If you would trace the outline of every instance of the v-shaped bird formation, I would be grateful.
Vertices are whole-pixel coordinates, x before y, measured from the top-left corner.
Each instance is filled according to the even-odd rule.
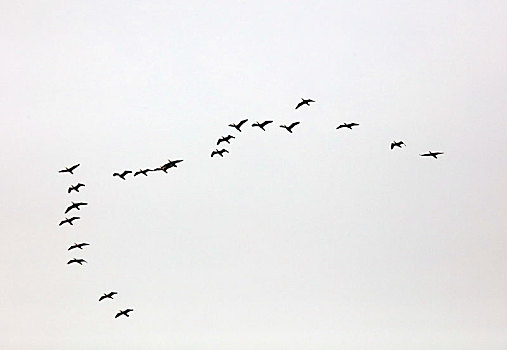
[[[180,159],[174,160],[168,159],[168,161],[156,167],[150,168],[140,168],[136,172],[126,169],[119,171],[113,173],[113,177],[117,177],[123,181],[141,175],[148,178],[148,174],[152,172],[162,172],[167,173],[169,169],[178,167],[176,166],[184,160]],[[272,120],[262,120],[251,124],[251,128],[257,128],[264,132],[272,130],[269,125],[275,122]],[[65,210],[65,215],[73,210],[80,211],[82,206],[87,206],[88,202],[76,202],[72,201]],[[231,145],[231,140],[236,140],[236,136],[228,134],[217,139],[216,146],[223,144]],[[65,217],[65,218],[59,222],[59,226],[63,226],[66,224],[73,227],[76,220],[81,220],[80,216]],[[299,121],[294,121],[287,125],[283,124],[278,126],[283,129],[291,135],[295,127],[302,123]],[[237,132],[242,133],[242,129],[249,119],[243,119],[238,122],[228,124],[229,127],[234,128]],[[343,129],[352,129],[361,125],[356,122],[343,122],[336,127],[336,130]],[[78,243],[74,242],[67,250],[83,251],[83,248],[91,244],[84,242]],[[85,187],[85,184],[78,182],[77,184],[68,186],[67,193],[75,192],[80,194],[80,188]],[[67,262],[68,265],[78,265],[82,266],[88,262],[84,259],[74,257]],[[303,106],[310,107],[310,103],[316,103],[311,99],[300,98],[302,100],[296,104],[296,110]],[[225,153],[230,154],[226,148],[216,149],[211,152],[211,158],[219,155],[222,159]],[[59,170],[58,173],[67,173],[73,175],[75,170],[81,165],[76,163],[75,165]],[[101,302],[106,299],[114,300],[114,296],[119,292],[111,291],[104,294],[97,299]],[[392,141],[390,145],[391,150],[404,148],[406,145],[402,140],[397,141]],[[130,317],[129,313],[135,310],[129,308],[116,312],[114,319],[123,316]],[[430,157],[435,159],[439,156],[445,154],[442,152],[435,152],[430,151],[419,155],[422,157]],[[129,178],[128,174],[133,174]]]

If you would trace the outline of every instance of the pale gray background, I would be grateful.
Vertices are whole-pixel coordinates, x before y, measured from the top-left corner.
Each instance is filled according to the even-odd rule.
[[[456,349],[507,349],[507,158],[507,47],[507,2],[499,1],[3,1],[0,10],[1,69],[0,90],[1,150],[0,345],[2,349]],[[185,160],[178,169],[122,181],[111,176],[114,171],[157,166],[169,158]],[[57,225],[71,199],[90,202],[74,227]],[[225,158],[209,158],[218,137],[230,133],[236,135]],[[254,120],[275,119],[265,133],[249,126]],[[226,125],[244,118],[251,119],[241,135]],[[66,252],[68,245],[82,241],[93,244],[82,252]],[[67,195],[66,187],[79,181],[87,184],[80,194]],[[132,318],[112,319],[118,308],[133,307]],[[315,105],[294,110],[300,96],[316,99]],[[438,161],[417,156],[429,150],[446,152]],[[406,149],[389,151],[389,143],[396,138],[406,141]],[[57,174],[58,169],[80,162],[75,175]],[[116,300],[96,301],[103,291],[119,291]],[[301,120],[291,136],[277,125]],[[345,120],[362,124],[354,130],[334,130]],[[87,266],[65,265],[74,256],[88,259]]]

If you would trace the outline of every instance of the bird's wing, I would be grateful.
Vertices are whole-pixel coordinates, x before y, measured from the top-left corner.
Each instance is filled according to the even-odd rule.
[[[72,190],[73,189],[74,189],[72,186],[68,188],[68,192],[69,194]]]
[[[67,169],[63,169],[58,171],[60,173],[68,172],[68,170]]]
[[[241,120],[237,125],[239,127],[240,127],[249,120],[247,119],[243,119],[245,120]]]
[[[341,125],[340,125],[335,129],[339,129],[345,127],[343,124]]]
[[[116,318],[117,318],[122,315],[122,312],[120,312],[116,314],[115,317]]]
[[[391,143],[391,147],[390,145],[391,151],[394,147],[394,143]]]
[[[68,213],[73,207],[73,205],[70,205],[72,206],[67,207],[65,211],[65,213]]]
[[[288,127],[291,128],[292,128],[301,123],[299,122],[294,122]]]
[[[100,297],[99,300],[100,301],[106,298],[107,297],[103,295],[103,296]]]
[[[314,100],[308,99],[307,102],[316,102]]]
[[[127,313],[135,310],[131,309],[126,309],[125,312]]]
[[[69,251],[77,247],[75,246],[77,245],[73,245],[69,247],[68,250]]]
[[[297,109],[305,103],[302,101],[298,103],[295,109]]]
[[[70,172],[71,171],[77,168],[80,164],[77,164],[69,168]]]
[[[68,221],[66,220],[64,220],[60,222],[59,225],[60,226],[64,224],[64,223]]]

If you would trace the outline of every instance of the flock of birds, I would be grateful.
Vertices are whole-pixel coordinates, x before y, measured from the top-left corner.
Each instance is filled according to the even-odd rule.
[[[125,170],[120,173],[118,172],[113,173],[113,177],[118,177],[125,181],[127,175],[133,173],[134,177],[140,175],[148,176],[149,172],[163,171],[165,174],[169,169],[177,167],[177,164],[184,160],[167,160],[169,161],[158,167],[151,169],[140,169],[134,173],[132,170]],[[88,205],[86,202],[75,202],[71,201],[71,204],[65,209],[65,215],[75,209],[80,211],[80,207]],[[264,131],[267,126],[274,122],[271,120],[267,120],[262,122],[258,121],[252,124],[252,127],[257,127]],[[231,139],[235,139],[234,135],[227,135],[219,138],[217,142],[217,146],[223,143],[230,144]],[[240,132],[244,124],[248,122],[248,119],[244,119],[236,123],[232,123],[228,125]],[[77,216],[73,216],[60,221],[59,226],[66,224],[73,226],[74,221],[81,218]],[[294,128],[301,123],[298,120],[288,125],[280,125],[280,127],[285,129],[292,134]],[[335,128],[340,129],[344,128],[352,130],[353,127],[359,126],[359,124],[354,122],[343,123]],[[69,251],[76,249],[84,250],[82,249],[90,244],[83,242],[81,243],[75,243],[68,248]],[[430,151],[419,155],[423,157],[432,157],[436,159],[440,155],[445,154],[442,152],[434,152]],[[69,194],[74,191],[79,193],[79,188],[86,186],[80,182],[75,185],[71,185],[67,191]],[[222,157],[224,153],[229,153],[226,148],[218,149],[218,148],[211,152],[211,157],[218,155]],[[129,313],[134,310],[130,308],[118,311],[114,318],[122,316],[129,317]],[[80,264],[87,263],[86,259],[78,258],[73,258],[66,263],[69,264]],[[99,302],[106,299],[113,299],[114,295],[119,294],[116,292],[105,293],[99,298]],[[310,106],[310,103],[316,102],[311,99],[302,99],[295,108],[297,109],[304,105]],[[81,164],[77,164],[59,171],[59,173],[68,173],[73,174],[73,171]],[[400,148],[407,145],[402,141],[393,141],[390,146],[392,151],[395,147]]]
[[[266,127],[274,121],[271,120],[267,120],[262,122],[257,121],[250,126],[257,127],[266,132]],[[236,123],[232,123],[227,126],[234,128],[240,133],[243,125],[248,122],[248,119],[244,119]],[[216,144],[217,146],[224,142],[230,145],[230,140],[236,138],[232,135],[227,135],[219,138]],[[344,128],[352,130],[353,127],[359,126],[359,124],[354,122],[348,123],[343,123],[336,127],[336,129],[340,129]],[[311,99],[307,99],[301,98],[301,101],[297,104],[295,108],[296,110],[302,106],[306,105],[310,107],[310,103],[314,103],[315,101]],[[211,157],[218,155],[222,157],[224,153],[230,153],[226,148],[219,149],[217,148],[211,152]],[[293,134],[293,128],[301,123],[298,121],[296,121],[287,126],[284,124],[279,127],[286,129],[289,133]],[[426,153],[420,154],[420,156],[427,157],[432,157],[437,159],[438,155],[442,155],[444,152],[434,152],[430,151]],[[406,146],[403,141],[393,141],[391,144],[391,150],[395,148],[395,147],[402,148],[402,145]]]
[[[178,167],[176,165],[184,160],[177,160],[171,161],[173,160],[168,159],[168,162],[156,168],[152,169],[147,168],[145,169],[141,169],[141,168],[133,174],[134,177],[141,174],[145,176],[147,176],[148,172],[151,172],[162,171],[167,174],[167,170],[174,167]],[[126,175],[133,173],[131,170],[124,170],[123,172],[119,173],[117,172],[113,173],[113,177],[117,176],[123,180],[126,180]]]
[[[75,202],[71,201],[71,204],[66,208],[65,213],[66,214],[73,210],[73,209],[80,210],[80,207],[88,205],[88,203],[84,202]],[[69,247],[68,250],[69,251],[76,249],[84,250],[82,248],[91,245],[85,242],[78,243],[74,242],[74,244]],[[73,221],[80,219],[80,217],[74,216],[70,218],[65,217],[65,219],[60,222],[59,226],[66,224],[73,226]],[[71,258],[67,263],[68,265],[73,264],[77,264],[82,265],[87,262],[84,258]],[[85,185],[81,183],[77,183],[76,185],[71,185],[67,191],[69,194],[73,191],[78,192],[81,187],[85,187]],[[59,173],[67,173],[74,174],[73,171],[81,164],[77,164],[67,168],[60,170],[59,169]],[[115,318],[122,316],[129,317],[129,313],[134,310],[130,308],[124,310],[120,310],[115,316]],[[105,293],[99,298],[99,302],[105,299],[113,299],[114,294],[115,295],[119,293],[112,291],[114,292]]]

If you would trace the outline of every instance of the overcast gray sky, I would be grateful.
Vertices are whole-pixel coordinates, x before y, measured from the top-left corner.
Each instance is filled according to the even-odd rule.
[[[10,1],[0,1],[0,123],[1,162],[0,341],[1,349],[246,349],[433,349],[505,349],[507,345],[507,140],[507,2],[497,1]],[[160,166],[167,158],[184,160],[176,170],[123,180],[111,177],[114,171]],[[88,202],[74,226],[57,226],[71,200]],[[224,158],[209,158],[219,136],[235,135]],[[264,132],[250,126],[253,121],[275,120]],[[446,152],[437,160],[418,157],[428,150]],[[131,318],[113,319],[117,310],[132,307]],[[248,117],[241,134],[226,125]],[[293,109],[301,97],[317,100],[312,106]],[[56,173],[60,168],[81,163],[74,175]],[[360,123],[354,130],[335,130],[343,121]],[[69,184],[86,183],[80,193],[66,194]],[[91,243],[82,251],[66,251],[73,242]],[[301,121],[291,135],[277,125]],[[97,301],[105,291],[119,291],[114,300]],[[65,264],[73,256],[87,259],[85,266]],[[389,150],[392,140],[404,140],[406,149]]]

